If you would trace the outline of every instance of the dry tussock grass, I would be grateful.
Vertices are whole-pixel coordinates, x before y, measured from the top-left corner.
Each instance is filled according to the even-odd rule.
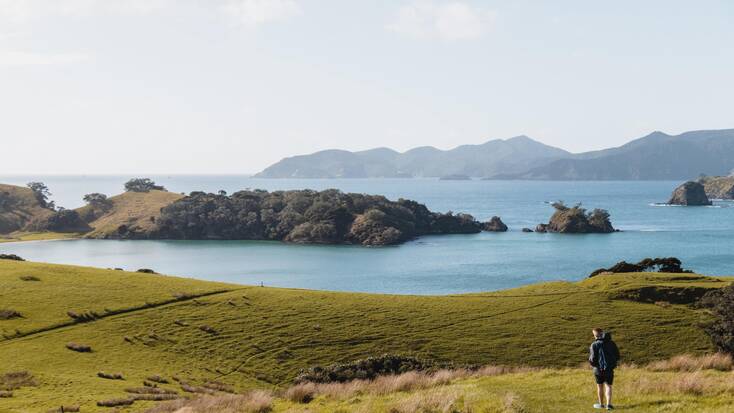
[[[243,395],[227,395],[214,397],[210,396],[206,396],[190,400],[178,400],[171,402],[161,404],[146,411],[146,413],[207,413],[211,412],[224,413],[269,413],[272,409],[273,398],[269,392],[261,391],[254,391]]]
[[[11,372],[0,375],[0,390],[9,391],[16,390],[24,387],[37,386],[38,383],[34,377],[30,372],[26,371],[21,371],[17,372]]]
[[[517,394],[510,392],[505,395],[503,402],[503,413],[525,413],[529,412],[521,398]]]
[[[647,366],[647,370],[659,372],[664,371],[693,372],[703,370],[707,370],[730,371],[734,367],[734,363],[731,356],[723,353],[708,354],[710,355],[696,356],[686,354],[677,356],[667,360],[658,361],[651,363]]]
[[[341,383],[315,383],[307,382],[294,385],[284,392],[283,397],[294,402],[307,403],[319,395],[341,400],[348,399],[360,394],[379,395],[384,395],[392,393],[413,391],[446,385],[458,379],[473,377],[485,377],[505,374],[535,371],[535,368],[523,367],[493,366],[486,366],[476,371],[463,369],[449,370],[440,370],[431,373],[419,372],[408,372],[397,375],[380,376],[372,380],[357,380]]]
[[[389,408],[388,413],[472,413],[474,410],[463,402],[461,393],[457,391],[439,390],[441,391],[431,391],[413,394],[406,398],[392,403]]]
[[[671,375],[661,375],[657,377],[642,376],[636,379],[627,384],[626,392],[646,394],[667,394],[671,395],[684,394],[697,396],[710,395],[716,395],[726,393],[730,393],[734,391],[734,375],[730,375],[723,379],[720,377],[712,377],[707,375],[701,371],[694,371]]]

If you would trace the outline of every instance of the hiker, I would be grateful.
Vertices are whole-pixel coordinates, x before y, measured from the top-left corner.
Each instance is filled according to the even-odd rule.
[[[613,410],[612,399],[612,387],[614,379],[614,370],[617,365],[620,356],[618,348],[612,339],[611,333],[605,331],[600,328],[594,328],[592,332],[595,339],[590,347],[589,362],[593,368],[593,372],[597,386],[597,392],[598,402],[593,407],[597,409],[602,409]],[[606,403],[604,403],[604,396],[606,396]]]

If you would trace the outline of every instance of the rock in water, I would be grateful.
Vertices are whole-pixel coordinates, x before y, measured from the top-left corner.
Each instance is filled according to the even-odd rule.
[[[494,216],[487,222],[483,223],[483,230],[491,232],[507,232],[508,228],[502,221],[500,217]]]
[[[688,181],[678,187],[674,191],[668,204],[674,205],[695,206],[700,206],[711,205],[711,201],[707,197],[704,186],[701,183],[692,181]]]

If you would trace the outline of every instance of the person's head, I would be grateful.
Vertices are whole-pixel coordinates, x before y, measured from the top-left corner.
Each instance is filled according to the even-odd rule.
[[[602,337],[604,333],[604,330],[600,328],[595,328],[591,330],[595,338],[598,339]]]

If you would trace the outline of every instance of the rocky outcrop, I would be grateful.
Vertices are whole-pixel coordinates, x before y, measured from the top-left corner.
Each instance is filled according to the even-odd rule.
[[[709,199],[723,199],[730,200],[734,199],[734,176],[704,176],[697,181],[704,186],[705,193]]]
[[[579,204],[572,207],[566,206],[562,201],[551,204],[556,210],[547,224],[539,224],[536,228],[536,232],[571,233],[610,233],[616,231],[610,221],[608,211],[601,209],[595,209],[589,212]]]
[[[506,232],[509,228],[502,222],[501,218],[497,216],[493,216],[489,221],[482,224],[482,230],[490,232]]]
[[[707,196],[704,187],[704,185],[698,182],[688,181],[676,188],[667,204],[673,205],[694,206],[702,206],[711,205],[711,202]]]
[[[531,229],[526,227],[524,228],[522,228],[522,232],[526,233],[530,233],[535,232]]]

